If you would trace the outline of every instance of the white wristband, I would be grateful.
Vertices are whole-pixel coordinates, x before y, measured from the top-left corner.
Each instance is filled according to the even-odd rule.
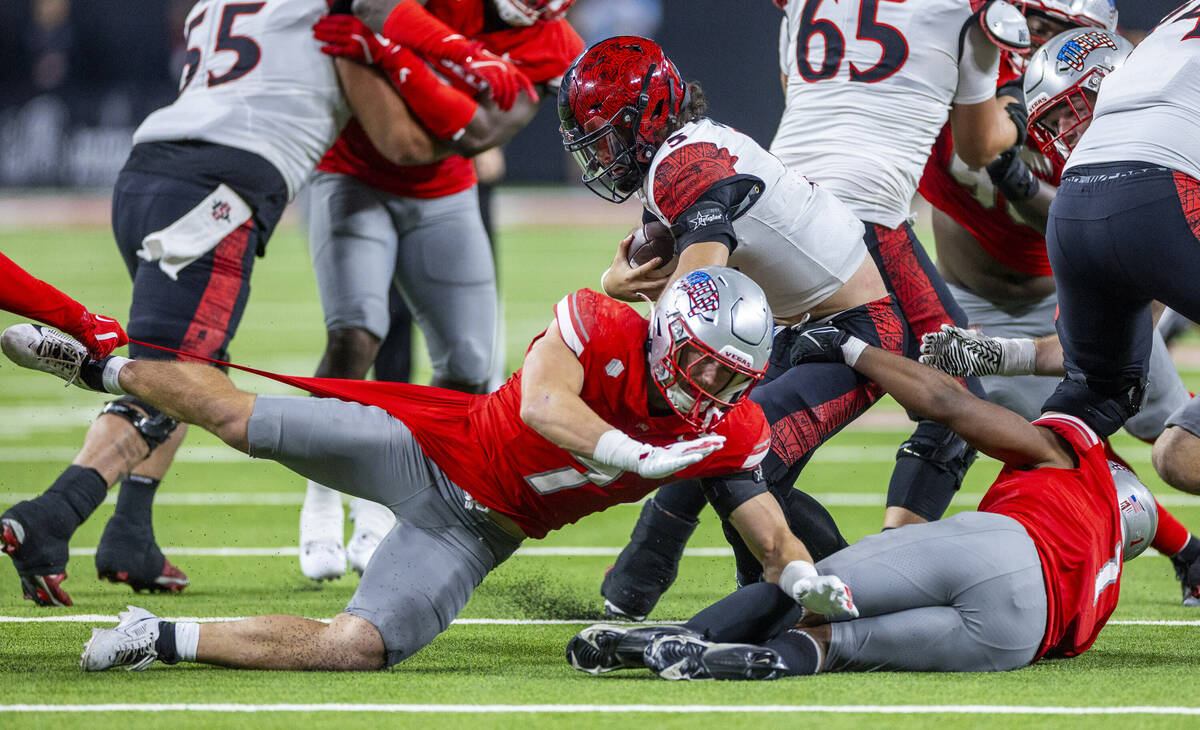
[[[854,336],[850,336],[845,343],[841,344],[841,349],[845,363],[852,368],[867,347],[868,343]]]
[[[795,560],[785,566],[779,577],[778,584],[780,588],[794,598],[796,597],[793,587],[797,581],[809,578],[816,577],[818,574],[813,564],[802,560]]]
[[[618,429],[612,429],[600,435],[593,453],[593,458],[602,463],[628,471],[636,471],[642,454],[645,449],[645,444],[634,440]]]
[[[112,356],[107,359],[101,377],[102,386],[108,393],[116,395],[128,395],[121,387],[119,383],[119,374],[122,369],[133,361],[130,359],[118,356]]]
[[[1001,348],[1001,358],[999,374],[1004,375],[1027,375],[1034,374],[1037,353],[1035,340],[1026,338],[995,338]]]

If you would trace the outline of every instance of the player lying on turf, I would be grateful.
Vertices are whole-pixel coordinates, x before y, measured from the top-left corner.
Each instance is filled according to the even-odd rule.
[[[240,451],[277,461],[304,476],[389,506],[399,519],[372,558],[346,611],[327,624],[293,616],[264,616],[224,624],[169,623],[131,606],[115,629],[95,630],[82,655],[85,670],[191,661],[242,668],[364,670],[388,667],[418,651],[449,625],[487,573],[514,552],[525,537],[537,537],[616,503],[636,501],[669,479],[736,474],[752,484],[770,437],[761,408],[745,397],[765,371],[771,347],[772,318],[761,288],[736,270],[714,267],[694,272],[665,292],[648,323],[630,307],[585,289],[559,301],[552,324],[531,344],[522,369],[494,394],[474,395],[415,385],[331,379],[276,377],[327,398],[259,396],[236,389],[226,375],[206,365],[116,358],[89,360],[80,346],[68,362],[56,362],[37,354],[45,331],[33,325],[15,325],[0,338],[5,353],[20,364],[63,376],[93,390],[133,394],[183,421],[199,425]],[[763,563],[767,574],[816,611],[854,611],[847,591],[835,577],[818,576],[803,545],[792,535],[774,498],[764,493],[734,508],[729,517]],[[714,491],[736,489],[737,480],[724,480]]]
[[[949,425],[982,452],[1006,463],[978,510],[870,536],[816,564],[819,573],[839,576],[853,593],[860,617],[826,623],[822,617],[808,615],[769,584],[750,585],[705,610],[681,627],[590,626],[569,642],[566,656],[575,668],[595,674],[623,667],[647,666],[667,679],[765,679],[830,671],[996,671],[1020,668],[1045,656],[1076,656],[1089,648],[1117,605],[1122,564],[1146,549],[1158,518],[1152,495],[1124,465],[1107,460],[1102,440],[1080,418],[1048,412],[1032,424],[1016,413],[975,397],[942,372],[876,348],[827,325],[802,334],[808,359],[843,361],[884,387],[906,409]]]

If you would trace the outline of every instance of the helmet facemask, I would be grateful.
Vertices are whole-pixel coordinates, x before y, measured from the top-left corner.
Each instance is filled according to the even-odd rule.
[[[764,374],[748,365],[750,357],[728,345],[718,354],[699,339],[695,338],[682,318],[672,318],[668,323],[670,345],[668,351],[657,357],[651,352],[653,379],[658,389],[676,413],[696,429],[703,431],[711,429],[728,410],[744,399]],[[715,372],[706,376],[715,366]]]
[[[1030,118],[1029,135],[1047,158],[1061,165],[1065,163],[1078,141],[1090,123],[1093,115],[1096,95],[1089,87],[1098,86],[1104,75],[1102,69],[1094,68],[1067,90],[1045,103]]]

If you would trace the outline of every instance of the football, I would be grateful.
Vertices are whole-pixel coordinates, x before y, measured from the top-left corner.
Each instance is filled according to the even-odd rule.
[[[675,256],[675,239],[669,228],[659,221],[651,221],[636,229],[633,233],[633,239],[628,250],[628,260],[631,266],[641,266],[657,256],[663,261],[655,268],[664,268]]]

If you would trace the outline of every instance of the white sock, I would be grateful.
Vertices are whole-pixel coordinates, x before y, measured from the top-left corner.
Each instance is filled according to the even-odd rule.
[[[134,361],[127,358],[116,356],[110,356],[106,362],[103,370],[101,379],[104,389],[109,393],[116,395],[128,395],[119,384],[119,374],[122,368]]]
[[[342,546],[344,532],[341,494],[316,482],[309,480],[304,503],[301,510],[300,521],[300,535],[301,543],[312,542],[332,542]]]
[[[193,622],[175,622],[175,638],[176,652],[180,661],[195,661],[196,657],[199,638],[199,623]]]

